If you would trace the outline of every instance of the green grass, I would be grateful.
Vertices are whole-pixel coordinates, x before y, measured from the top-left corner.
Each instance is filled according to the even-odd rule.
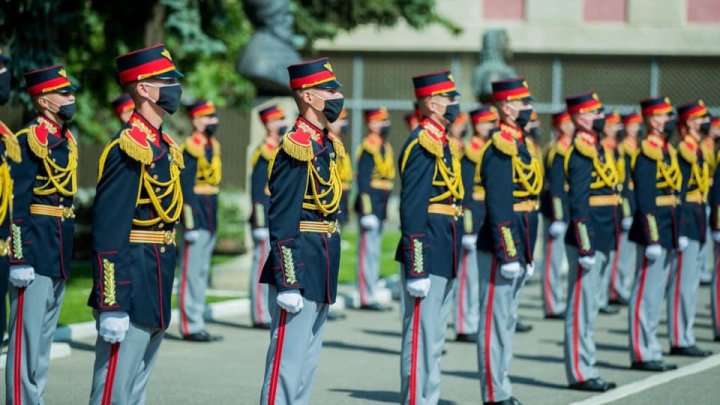
[[[345,248],[342,250],[339,277],[339,283],[355,283],[356,277],[358,234],[354,231],[342,231],[342,237]],[[398,264],[394,259],[397,246],[401,236],[400,232],[396,230],[384,231],[381,247],[380,273],[381,277],[385,277],[398,274]]]

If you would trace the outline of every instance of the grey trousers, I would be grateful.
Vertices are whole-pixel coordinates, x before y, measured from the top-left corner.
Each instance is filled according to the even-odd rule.
[[[92,385],[89,404],[93,405],[100,404],[129,404],[136,405],[145,403],[145,397],[149,379],[155,364],[164,333],[162,329],[145,327],[131,322],[130,327],[122,343],[110,344],[98,336],[96,342]]]
[[[477,254],[480,283],[480,301],[481,305],[478,335],[478,364],[480,375],[482,396],[483,402],[494,402],[509,399],[512,395],[512,389],[509,377],[509,364],[512,357],[514,337],[521,291],[526,279],[526,274],[524,268],[518,277],[511,279],[506,278],[501,275],[499,264],[491,253],[479,250]]]
[[[191,242],[186,242],[184,246],[182,268],[178,296],[180,319],[179,325],[181,334],[186,335],[197,333],[205,329],[204,317],[207,283],[212,258],[212,254],[216,241],[216,236],[205,229],[198,229],[198,240]]]
[[[601,293],[601,269],[610,267],[610,253],[599,251],[595,252],[595,264],[589,269],[584,269],[579,263],[579,252],[575,246],[566,246],[569,267],[568,284],[568,299],[564,330],[564,363],[567,380],[570,384],[579,383],[598,377],[598,371],[596,367],[596,346],[594,340],[594,328],[598,313]]]
[[[445,340],[449,313],[452,303],[453,282],[443,277],[430,274],[431,286],[428,295],[423,299],[410,296],[407,292],[403,281],[403,291],[404,295],[403,306],[401,359],[401,403],[413,405],[438,404],[440,397],[440,384],[441,378],[440,361]]]
[[[693,331],[701,273],[701,262],[706,259],[701,257],[699,253],[701,248],[700,241],[690,240],[687,248],[682,252],[678,252],[677,259],[673,261],[666,289],[668,336],[671,347],[687,347],[695,345],[695,337]]]
[[[270,249],[268,237],[263,239],[255,239],[250,277],[250,285],[249,285],[251,305],[250,310],[251,320],[254,325],[269,325],[271,321],[270,317],[268,295],[268,285],[260,282],[260,277],[264,266],[269,254]]]
[[[11,305],[9,335],[9,345],[7,354],[5,374],[5,383],[6,403],[11,404],[45,404],[44,393],[47,382],[51,348],[64,295],[66,282],[61,279],[55,279],[35,273],[35,278],[28,287],[21,289],[12,286],[9,288]]]
[[[669,272],[677,253],[673,250],[663,249],[660,257],[652,261],[645,258],[645,246],[638,244],[636,256],[637,260],[637,269],[629,306],[629,330],[630,358],[632,362],[644,362],[662,359],[661,345],[657,336],[657,330],[661,315],[663,300]]]
[[[597,293],[598,309],[606,307],[609,305],[612,276],[617,275],[617,262],[619,257],[616,252],[616,249],[609,252],[605,252],[607,256],[606,260],[603,261],[603,265],[598,270],[598,278]],[[598,256],[595,260],[599,260]]]
[[[543,256],[540,262],[542,266],[540,274],[540,283],[544,314],[547,315],[556,315],[565,312],[565,305],[562,281],[562,266],[566,259],[565,252],[564,234],[556,239],[549,235],[549,228],[552,221],[548,220],[543,220],[544,229],[541,235],[543,239],[544,247]]]
[[[715,252],[714,248],[715,244],[712,238],[710,226],[706,226],[706,242],[701,245],[699,253],[700,258],[700,277],[701,281],[707,282],[712,280],[714,271],[714,259],[713,255]],[[706,220],[705,224],[709,224],[711,208],[706,206]]]
[[[477,251],[462,248],[459,264],[457,278],[454,284],[454,327],[456,334],[476,334],[478,329],[479,315],[480,306],[479,301],[479,277],[477,263]]]
[[[711,310],[713,334],[714,338],[720,337],[720,278],[718,275],[718,267],[720,267],[720,248],[716,243],[714,249],[714,271],[712,272],[711,291]],[[705,244],[713,243],[711,241]]]
[[[637,248],[636,244],[628,239],[628,232],[622,232],[621,237],[619,252],[617,271],[611,275],[611,283],[610,298],[613,299],[621,298],[629,302],[633,282],[633,278],[636,270],[637,262],[636,256]]]
[[[322,344],[324,328],[329,308],[328,304],[316,302],[304,299],[304,307],[300,312],[292,314],[282,309],[276,302],[277,293],[274,286],[269,286],[269,291],[271,318],[270,343],[267,354],[263,386],[261,391],[260,404],[264,405],[285,404],[302,405],[310,403],[311,392]]]
[[[357,272],[357,281],[359,292],[361,305],[368,305],[376,302],[375,295],[375,287],[378,281],[380,272],[380,255],[382,235],[382,226],[375,230],[364,229],[359,225]]]

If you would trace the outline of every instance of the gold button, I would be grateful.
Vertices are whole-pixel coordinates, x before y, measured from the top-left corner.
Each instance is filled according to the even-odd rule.
[[[155,173],[152,177],[157,180],[158,179],[158,175],[156,174]]]
[[[164,246],[160,248],[160,253],[165,253],[166,249]]]
[[[63,196],[62,198],[61,196],[59,199],[60,202],[63,202],[64,200]]]
[[[157,193],[161,192],[161,188],[160,187],[156,187],[155,190],[156,194]]]
[[[155,163],[151,163],[150,168],[152,168],[150,169],[155,168],[156,164],[155,166]]]
[[[165,224],[161,222],[158,226],[161,230],[162,229],[164,228]]]

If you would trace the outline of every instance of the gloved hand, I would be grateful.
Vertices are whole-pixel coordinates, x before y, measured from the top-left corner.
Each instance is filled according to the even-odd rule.
[[[562,237],[565,233],[567,229],[567,225],[565,222],[561,221],[553,221],[550,226],[549,229],[549,234],[554,238]]]
[[[650,260],[654,260],[660,257],[662,253],[662,248],[660,244],[651,244],[646,247],[645,252],[645,257]]]
[[[720,243],[720,231],[716,231],[712,232],[712,237],[714,241]]]
[[[500,270],[502,276],[508,279],[513,279],[519,275],[521,268],[519,262],[515,261],[515,262],[506,263],[501,265]]]
[[[633,222],[633,217],[626,217],[621,220],[621,224],[622,228],[624,231],[628,231],[632,226]]]
[[[200,234],[198,230],[188,230],[183,233],[183,235],[184,241],[190,243],[194,242],[198,240]]]
[[[268,239],[269,237],[269,229],[267,228],[256,228],[252,230],[252,236],[255,241],[263,241]]]
[[[462,247],[469,251],[475,251],[477,248],[477,235],[473,234],[462,235]]]
[[[678,239],[678,247],[681,252],[685,251],[687,248],[689,244],[689,238],[685,236],[680,236]]]
[[[580,256],[578,260],[580,266],[587,270],[588,269],[592,268],[592,267],[595,263],[595,256],[594,254],[592,255]]]
[[[130,321],[127,313],[123,311],[110,311],[108,312],[101,312],[99,318],[99,327],[98,334],[107,342],[111,344],[118,343],[123,341],[129,328]]]
[[[14,266],[10,266],[9,272],[9,276],[8,280],[14,287],[21,288],[25,288],[34,280],[35,276],[34,269],[32,266],[24,265],[16,265]]]
[[[379,229],[380,225],[380,221],[378,217],[372,214],[368,215],[365,215],[360,218],[360,223],[362,228],[364,229],[373,231]]]
[[[526,275],[528,278],[533,276],[531,275],[533,275],[535,271],[535,267],[534,263],[530,263],[526,265]]]
[[[431,280],[428,278],[420,278],[416,279],[412,279],[407,281],[406,289],[411,296],[416,297],[422,298],[426,297],[429,292],[431,284]]]
[[[297,313],[302,310],[304,305],[303,298],[298,289],[293,289],[285,291],[279,293],[276,298],[276,301],[281,308],[290,313]]]

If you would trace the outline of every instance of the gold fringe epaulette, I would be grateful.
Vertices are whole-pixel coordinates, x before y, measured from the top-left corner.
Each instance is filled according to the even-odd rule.
[[[663,153],[662,149],[660,145],[648,139],[646,139],[641,142],[641,150],[644,155],[653,160],[658,161],[663,160]]]
[[[472,162],[477,164],[481,161],[483,154],[489,144],[488,142],[483,143],[483,142],[477,140],[477,138],[473,138],[465,147],[465,157]]]
[[[11,160],[16,163],[21,163],[21,152],[20,148],[19,143],[16,137],[11,135],[7,136],[4,135],[1,137],[5,145],[5,149],[7,154],[7,157]]]
[[[199,143],[198,140],[195,135],[191,135],[183,144],[182,149],[186,152],[191,156],[197,159],[204,157],[204,150],[205,140],[201,138]]]
[[[333,147],[334,150],[336,155],[336,159],[341,159],[345,157],[346,155],[346,151],[344,146],[341,140],[333,135],[329,135],[328,138],[332,141]]]
[[[314,154],[309,134],[300,133],[296,131],[294,132],[290,132],[284,136],[280,147],[291,157],[297,160],[306,162],[313,160]],[[296,136],[298,135],[304,135],[304,137]]]
[[[559,140],[558,139],[555,143],[555,153],[560,155],[564,157],[567,153],[568,152],[571,145],[570,142],[566,142]]]
[[[582,155],[595,160],[598,156],[598,152],[595,146],[594,142],[594,138],[590,134],[582,133],[578,133],[573,143],[576,150]]]
[[[180,147],[173,139],[169,134],[163,132],[162,136],[165,141],[169,146],[169,152],[173,162],[181,169],[185,168],[184,163],[184,159],[182,150]]]
[[[687,141],[683,141],[678,144],[678,148],[680,156],[690,164],[695,164],[697,161],[697,150],[698,146]]]
[[[44,143],[39,137],[38,131],[39,125],[32,125],[26,129],[22,130],[15,135],[19,136],[23,134],[27,134],[27,139],[28,145],[30,149],[35,155],[41,159],[45,159],[48,155],[47,140],[47,136],[45,136]]]
[[[492,137],[492,144],[501,152],[510,156],[515,156],[518,152],[518,148],[516,142],[514,138],[510,133],[502,131],[497,131]]]
[[[433,155],[440,158],[444,156],[444,150],[443,144],[441,141],[434,138],[425,130],[423,128],[418,135],[418,142],[422,147]]]
[[[122,151],[130,157],[138,161],[143,164],[147,165],[151,163],[153,159],[153,152],[147,140],[148,133],[138,126],[132,126],[122,131],[119,137],[119,146]],[[145,130],[150,131],[146,127]]]
[[[363,151],[367,151],[369,154],[374,155],[381,152],[381,143],[375,143],[370,140],[371,139],[365,138],[362,143],[360,148],[358,151],[357,156],[359,157],[362,153]]]

